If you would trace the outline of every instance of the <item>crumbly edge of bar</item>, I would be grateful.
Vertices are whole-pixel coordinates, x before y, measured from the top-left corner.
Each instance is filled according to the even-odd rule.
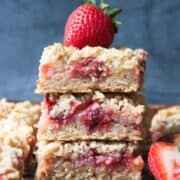
[[[2,178],[5,179],[20,179],[22,175],[23,165],[23,153],[22,149],[15,147],[14,147],[7,145],[3,145],[3,147],[1,143],[0,152],[0,174],[5,176]]]
[[[120,152],[123,148],[128,148],[129,152],[133,152],[132,153],[137,150],[138,146],[135,144],[128,142],[130,143],[120,142],[122,143],[116,142],[110,142],[104,141],[106,142],[98,141],[85,141],[69,142],[53,141],[55,142],[39,141],[38,141],[37,145],[38,149],[36,153],[38,159],[52,157],[52,155],[62,156],[61,157],[68,155],[66,154],[71,154],[71,157],[76,156],[80,153],[83,153],[87,151],[91,148],[96,148],[97,152],[100,153],[116,153]]]
[[[34,126],[37,122],[39,118],[40,114],[40,105],[38,104],[33,104],[28,101],[15,103],[11,102],[9,102],[4,99],[0,101],[1,107],[0,106],[0,111],[2,111],[6,109],[5,107],[11,107],[2,115],[3,117],[0,122],[0,155],[1,159],[0,164],[0,174],[5,174],[3,178],[6,179],[6,178],[13,179],[20,179],[22,175],[24,167],[24,161],[27,157],[28,159],[29,154],[31,151],[33,143],[35,139],[35,131]],[[19,166],[21,166],[21,169],[19,169]],[[17,163],[17,168],[15,167],[16,165]]]
[[[1,99],[0,102],[0,114],[1,120],[10,119],[13,121],[15,121],[23,124],[32,125],[36,123],[37,123],[38,119],[40,115],[40,106],[37,102],[37,104],[32,103],[28,101],[13,103],[15,102],[9,102],[5,99]]]
[[[85,132],[84,127],[83,125],[77,125],[77,123],[73,123],[72,125],[65,127],[64,127],[61,129],[56,129],[48,127],[47,128],[42,130],[38,130],[37,137],[38,140],[42,140],[51,141],[55,140],[60,141],[69,141],[88,140],[102,140],[121,141],[142,141],[144,134],[143,130],[140,131],[132,129],[128,129],[128,127],[124,127],[124,126],[118,128],[114,128],[112,124],[112,126],[111,130],[105,133],[99,132],[97,131],[92,133],[88,135],[86,131]],[[80,129],[80,127],[83,128],[83,130]],[[78,126],[79,128],[76,127]],[[72,132],[73,130],[73,134]]]
[[[6,118],[8,114],[14,109],[15,105],[15,103],[11,102],[9,102],[5,99],[1,99],[0,102],[0,120],[5,118],[5,116]]]
[[[0,121],[0,143],[3,145],[8,145],[14,147],[23,147],[25,151],[29,152],[29,144],[31,140],[35,139],[35,130],[34,125],[38,122],[40,115],[40,106],[39,104],[35,104],[35,105],[27,101],[25,102],[15,103],[14,107],[12,110],[5,118]],[[6,134],[6,136],[3,135]]]
[[[173,106],[171,107],[165,108],[158,110],[158,111],[153,117],[151,122],[151,126],[150,131],[152,131],[152,132],[157,129],[158,129],[161,124],[161,123],[166,122],[167,124],[167,128],[175,127],[179,127],[180,125],[180,106]]]
[[[64,61],[64,62],[76,60],[81,60],[82,58],[93,57],[100,61],[104,61],[109,62],[114,64],[114,66],[123,66],[126,68],[131,68],[137,65],[139,65],[139,62],[144,61],[144,58],[146,59],[147,57],[147,53],[143,50],[137,50],[133,51],[132,49],[122,47],[124,48],[114,49],[116,48],[107,49],[99,46],[97,47],[91,47],[87,46],[81,49],[77,49],[73,47],[66,47],[59,43],[53,43],[55,44],[49,46],[45,48],[42,54],[40,62],[43,63],[55,63],[59,61]],[[145,57],[141,56],[142,51],[143,51]]]
[[[104,171],[97,169],[95,174],[94,172],[94,168],[93,170],[89,167],[83,167],[83,169],[76,169],[76,172],[73,170],[60,171],[56,171],[53,169],[50,170],[45,174],[39,170],[38,172],[37,170],[36,176],[37,180],[42,180],[57,179],[62,180],[67,179],[76,180],[74,179],[82,180],[86,179],[87,180],[103,180],[108,178],[109,179],[115,180],[119,179],[124,180],[140,180],[142,179],[140,171],[133,172],[129,172],[125,170],[119,172],[115,170],[111,173],[113,174],[107,174],[107,171]]]
[[[144,88],[143,78],[140,83],[121,83],[119,78],[112,76],[114,77],[108,78],[107,77],[107,82],[99,81],[82,82],[82,80],[78,80],[76,79],[72,80],[72,79],[67,81],[70,83],[64,83],[53,78],[49,80],[41,81],[41,79],[40,78],[37,84],[37,88],[35,89],[35,93],[39,94],[54,93],[91,93],[97,90],[99,90],[103,92],[113,92],[120,93],[118,92],[125,93],[130,93],[140,91],[142,91]],[[61,78],[58,74],[59,78],[60,80]]]

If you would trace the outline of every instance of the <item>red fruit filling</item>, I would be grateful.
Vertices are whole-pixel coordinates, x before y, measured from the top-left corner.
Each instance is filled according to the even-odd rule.
[[[112,119],[111,117],[113,113],[112,110],[109,109],[108,111],[103,109],[97,100],[92,100],[92,98],[91,96],[87,96],[81,103],[70,102],[71,108],[68,113],[61,112],[55,117],[54,118],[50,117],[50,119],[54,121],[58,124],[61,125],[65,125],[71,122],[77,118],[79,118],[86,128],[88,134],[93,132],[98,129],[99,130],[104,131],[102,130],[106,130],[109,128],[112,121]],[[47,95],[45,98],[46,107],[48,108],[48,112],[51,110],[52,106],[56,103],[54,100],[50,100],[49,96]]]
[[[76,61],[72,62],[71,67],[70,77],[77,78],[81,79],[94,77],[100,79],[105,79],[107,77],[111,75],[110,70],[110,68],[104,64],[104,62],[97,61],[95,58],[91,57],[84,59],[80,61]]]
[[[108,172],[111,172],[113,169],[118,168],[130,168],[130,166],[132,162],[133,159],[132,154],[130,154],[126,148],[122,150],[119,154],[102,153],[98,153],[96,149],[92,148],[87,153],[83,154],[79,154],[77,158],[71,162],[75,165],[74,166],[82,165],[86,165],[96,167],[101,167],[105,168]]]
[[[49,79],[53,76],[54,72],[54,69],[52,65],[50,64],[43,64],[41,65],[40,65],[39,69],[41,78],[45,79],[43,80],[48,80]]]
[[[74,103],[73,101],[69,104],[71,104],[71,109],[69,113],[67,114],[63,113],[65,112],[61,112],[54,118],[53,119],[60,125],[65,125],[73,121],[78,115],[78,114],[88,107],[91,103],[92,104],[93,101],[92,101],[91,97],[88,97],[86,100],[81,103]]]
[[[96,130],[101,131],[107,131],[110,127],[112,120],[112,116],[113,112],[110,108],[108,111],[102,108],[98,102],[95,102],[88,107],[80,114],[80,118],[81,122],[85,125],[87,133],[90,134],[94,131]]]
[[[63,126],[77,119],[79,119],[84,126],[85,126],[87,134],[90,134],[96,131],[106,132],[107,131],[111,128],[113,122],[122,124],[125,126],[127,126],[137,130],[140,130],[141,119],[138,116],[135,120],[134,117],[124,115],[120,112],[117,113],[113,111],[114,110],[109,107],[110,108],[103,108],[98,100],[94,100],[93,101],[92,96],[88,96],[81,102],[77,102],[79,103],[72,101],[70,103],[70,109],[66,112],[63,111],[59,113],[56,117],[50,117],[49,113],[53,107],[56,103],[56,100],[47,95],[45,99],[45,103],[48,110],[49,119],[54,122],[59,126]]]
[[[48,111],[50,111],[52,107],[56,104],[56,100],[48,94],[45,96],[44,102],[45,100],[46,109],[47,107]]]

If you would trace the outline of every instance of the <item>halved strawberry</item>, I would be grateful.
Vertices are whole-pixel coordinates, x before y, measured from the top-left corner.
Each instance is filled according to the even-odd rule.
[[[85,4],[80,6],[72,12],[68,19],[65,27],[64,40],[64,44],[67,46],[73,46],[79,48],[81,48],[88,45],[89,46],[101,46],[106,47],[110,46],[114,38],[114,35],[117,31],[117,25],[119,22],[115,20],[115,18],[122,10],[118,8],[113,9],[106,3],[102,0],[101,1],[100,5],[98,7],[96,0],[85,0]]]
[[[157,142],[153,144],[152,143],[148,156],[148,164],[151,171],[157,180],[180,180],[180,153],[176,145],[171,143],[161,142]]]

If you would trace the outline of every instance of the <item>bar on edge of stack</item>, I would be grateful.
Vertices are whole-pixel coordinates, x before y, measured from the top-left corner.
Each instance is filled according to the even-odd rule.
[[[40,104],[33,104],[28,101],[17,103],[8,102],[3,99],[0,101],[0,179],[6,180],[7,179],[22,179],[24,172],[26,164],[32,153],[35,143],[35,130],[34,126],[37,122],[39,118],[40,114]]]
[[[159,109],[154,115],[151,121],[151,125],[150,130],[151,136],[153,141],[156,141],[166,136],[170,136],[172,134],[180,133],[180,106],[179,106],[175,105],[177,106],[166,107]]]

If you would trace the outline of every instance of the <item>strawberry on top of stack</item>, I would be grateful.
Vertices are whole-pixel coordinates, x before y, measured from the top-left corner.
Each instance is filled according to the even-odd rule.
[[[65,27],[64,40],[64,45],[57,43],[45,48],[40,61],[39,74],[39,78],[37,84],[37,92],[41,94],[46,94],[41,106],[42,115],[38,124],[37,144],[38,148],[37,153],[38,166],[36,175],[37,179],[123,179],[141,179],[141,174],[143,167],[143,161],[139,151],[140,143],[144,140],[145,114],[145,107],[143,97],[136,93],[143,90],[144,78],[144,73],[146,65],[147,54],[144,50],[140,49],[133,50],[128,48],[113,48],[107,49],[111,44],[117,31],[117,24],[116,17],[122,10],[117,8],[113,9],[109,4],[102,0],[98,7],[97,1],[93,0],[89,0],[72,12],[68,19]]]
[[[108,47],[112,44],[114,37],[114,36],[117,31],[117,27],[120,22],[116,20],[117,15],[123,10],[119,8],[111,8],[109,4],[108,4],[103,1],[101,1],[98,8],[95,0],[85,0],[85,4],[80,6],[72,12],[67,21],[65,28],[64,41],[64,45],[67,46],[73,46],[79,48],[81,48],[87,46],[97,46]]]

